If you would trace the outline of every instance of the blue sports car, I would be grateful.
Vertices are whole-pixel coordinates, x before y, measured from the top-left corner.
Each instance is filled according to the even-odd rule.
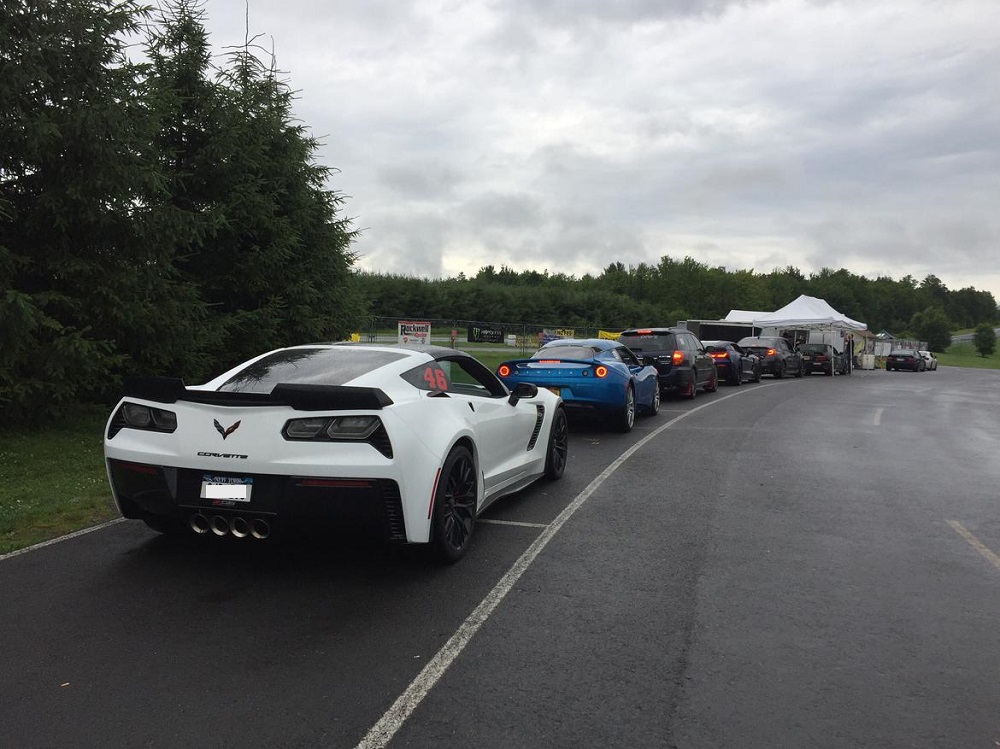
[[[566,409],[589,412],[610,418],[617,429],[626,433],[632,429],[637,411],[656,416],[660,405],[660,392],[656,367],[645,364],[627,347],[616,341],[600,339],[558,339],[545,344],[529,358],[507,361],[500,364],[496,372],[508,388],[512,389],[519,383],[525,382],[546,388],[561,396]]]

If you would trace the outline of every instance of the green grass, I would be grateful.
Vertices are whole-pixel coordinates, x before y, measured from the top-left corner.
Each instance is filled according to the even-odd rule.
[[[102,430],[108,416],[107,408],[90,407],[83,409],[64,419],[57,426],[41,429],[13,431],[5,429],[0,432],[0,554],[5,553],[111,519],[116,513],[105,473],[102,452]]]
[[[951,346],[943,353],[935,354],[940,366],[954,366],[970,368],[991,369],[1000,369],[1000,354],[996,350],[991,356],[984,358],[978,355],[972,343],[958,343]]]

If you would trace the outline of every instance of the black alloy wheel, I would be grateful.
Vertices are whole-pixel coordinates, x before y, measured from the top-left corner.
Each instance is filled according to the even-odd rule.
[[[631,431],[634,425],[636,408],[635,396],[635,392],[631,382],[627,387],[625,397],[625,401],[619,414],[617,425],[619,431],[623,432],[627,432]]]
[[[454,563],[463,557],[470,547],[474,528],[478,487],[477,472],[471,452],[465,446],[456,446],[448,456],[442,468],[434,501],[432,536],[435,548],[440,558],[447,563]]]
[[[554,415],[549,437],[545,465],[545,475],[548,480],[553,481],[562,477],[566,466],[568,455],[568,422],[564,408],[559,407]]]

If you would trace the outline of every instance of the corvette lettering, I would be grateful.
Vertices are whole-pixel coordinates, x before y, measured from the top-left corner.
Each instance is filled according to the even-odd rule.
[[[240,454],[217,453],[213,452],[201,451],[196,454],[202,457],[211,457],[231,459],[248,459],[248,455]]]

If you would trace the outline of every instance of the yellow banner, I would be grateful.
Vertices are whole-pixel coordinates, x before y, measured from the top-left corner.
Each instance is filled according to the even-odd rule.
[[[599,335],[597,336],[601,339],[610,340],[618,340],[620,333],[618,332],[612,332],[601,330],[599,330]]]

